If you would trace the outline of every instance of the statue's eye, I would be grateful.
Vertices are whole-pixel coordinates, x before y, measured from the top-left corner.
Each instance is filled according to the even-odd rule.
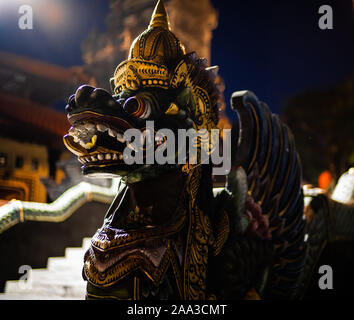
[[[150,99],[145,95],[136,95],[138,96],[133,96],[127,99],[124,104],[123,107],[124,111],[130,115],[137,118],[144,119],[148,118],[150,115],[152,111],[152,100]]]

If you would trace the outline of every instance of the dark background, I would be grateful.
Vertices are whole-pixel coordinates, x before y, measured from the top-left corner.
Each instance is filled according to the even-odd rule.
[[[219,25],[213,33],[211,64],[220,66],[220,73],[226,84],[225,97],[228,105],[232,91],[248,89],[256,93],[259,98],[267,103],[273,112],[280,113],[286,107],[288,99],[307,90],[325,89],[338,83],[354,74],[353,25],[353,9],[351,0],[287,0],[281,1],[223,0],[212,0],[213,5],[219,12]],[[66,67],[84,64],[81,57],[81,44],[95,26],[100,31],[106,30],[104,19],[107,15],[109,8],[109,0],[29,0],[25,1],[15,0],[0,1],[0,50],[15,53]],[[352,273],[353,259],[353,245],[349,243],[327,247],[318,265],[328,264],[334,267],[334,291],[319,291],[317,284],[319,276],[315,273],[307,298],[349,298],[354,278]],[[8,253],[17,247],[16,232],[20,232],[29,237],[31,232],[42,233],[44,226],[54,234],[61,234],[60,226],[38,225],[34,223],[16,227],[4,234],[2,251]],[[23,31],[18,28],[18,6],[26,3],[34,6],[34,29]],[[318,21],[321,16],[318,12],[319,6],[332,5],[334,17],[334,30],[321,30],[318,26]],[[48,16],[35,6],[43,1],[51,5],[56,5],[59,13],[56,17]],[[92,234],[97,227],[96,225],[88,234],[75,235],[75,240],[68,230],[68,245],[78,245],[82,236]],[[23,247],[14,261],[6,261],[16,267],[22,260],[24,255],[30,254],[28,247]],[[43,256],[38,266],[45,263],[48,256],[61,254],[56,252],[42,252]],[[64,112],[65,100],[51,107]],[[57,251],[56,243],[60,242],[59,236],[53,236],[53,247]],[[80,219],[72,225],[78,227]],[[232,118],[233,114],[228,108],[228,113]],[[3,273],[5,268],[0,266]],[[24,226],[30,228],[25,231]]]
[[[233,91],[246,89],[254,91],[260,99],[266,102],[273,111],[278,113],[285,105],[288,98],[307,89],[322,88],[332,85],[354,73],[354,50],[353,15],[352,4],[350,0],[324,1],[310,0],[288,1],[223,1],[213,0],[213,4],[219,11],[219,26],[214,32],[212,47],[212,63],[220,65],[220,72],[226,83],[226,99],[228,100]],[[333,10],[333,30],[321,30],[318,26],[318,21],[321,16],[318,12],[319,7],[324,4],[331,5]]]
[[[279,113],[286,103],[288,98],[308,89],[325,88],[342,80],[354,73],[353,26],[352,0],[297,0],[269,1],[211,0],[212,4],[219,12],[219,25],[213,33],[211,63],[220,66],[220,73],[226,84],[225,97],[228,103],[233,91],[246,89],[254,91],[261,99],[267,103],[273,112]],[[94,26],[100,31],[105,30],[104,19],[109,9],[109,0],[46,0],[46,4],[55,4],[58,8],[59,15],[52,19],[38,8],[33,0],[24,1],[14,0],[0,3],[0,50],[9,51],[67,67],[82,64],[80,45]],[[32,5],[33,1],[34,15],[34,29],[23,31],[18,28],[17,23],[19,15],[17,11],[19,3],[27,3]],[[321,16],[318,12],[319,7],[324,4],[333,6],[334,30],[321,30],[318,26],[318,21]],[[59,104],[53,107],[62,110],[63,105]]]

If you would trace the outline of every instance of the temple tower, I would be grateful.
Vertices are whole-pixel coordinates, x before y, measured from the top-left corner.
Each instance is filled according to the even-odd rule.
[[[84,72],[90,75],[92,84],[104,88],[109,88],[108,80],[112,75],[116,66],[122,61],[126,59],[131,43],[140,33],[144,31],[150,20],[152,12],[156,4],[156,0],[113,0],[110,4],[110,12],[106,18],[107,31],[103,33],[93,30],[82,44],[82,55],[85,63],[84,68]],[[164,2],[170,17],[171,27],[175,34],[185,46],[187,52],[196,51],[199,56],[207,59],[210,64],[211,56],[211,46],[212,32],[217,26],[217,12],[212,6],[210,0],[165,0]]]

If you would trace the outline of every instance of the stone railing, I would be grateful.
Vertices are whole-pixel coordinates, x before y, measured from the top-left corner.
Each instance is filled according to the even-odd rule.
[[[80,207],[87,202],[91,201],[95,201],[108,204],[112,202],[115,196],[123,185],[120,183],[120,179],[112,179],[112,183],[110,187],[104,187],[85,182],[82,182],[72,187],[66,191],[57,199],[51,203],[26,202],[17,200],[13,200],[0,207],[0,234],[18,223],[28,221],[62,222],[72,215]]]

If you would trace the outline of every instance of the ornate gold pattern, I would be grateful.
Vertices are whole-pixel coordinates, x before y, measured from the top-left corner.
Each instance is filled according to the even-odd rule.
[[[116,94],[121,93],[124,89],[137,90],[140,88],[159,87],[164,89],[175,88],[182,86],[189,87],[191,90],[195,107],[194,114],[192,115],[195,129],[205,129],[210,133],[211,129],[217,128],[217,121],[209,93],[205,88],[211,80],[206,79],[208,73],[207,68],[203,70],[205,74],[203,76],[196,66],[196,61],[186,56],[184,47],[170,30],[169,18],[162,1],[158,1],[149,26],[144,32],[135,39],[131,46],[129,55],[127,60],[118,65],[115,71],[113,79]],[[215,140],[216,137],[210,137],[209,141]],[[214,142],[210,146],[210,150],[212,150]]]
[[[170,259],[170,247],[165,253],[158,268],[155,267],[150,260],[146,258],[146,256],[140,253],[131,254],[121,261],[108,268],[104,271],[100,272],[97,268],[95,264],[96,257],[89,254],[85,257],[84,272],[87,279],[90,283],[97,286],[106,287],[110,286],[121,280],[133,272],[139,270],[144,274],[157,286],[159,285],[169,265]]]
[[[149,28],[158,27],[171,31],[170,23],[168,14],[164,6],[162,1],[159,0],[153,12],[151,20],[149,26]]]
[[[132,59],[122,62],[116,69],[114,75],[115,93],[118,94],[126,89],[135,90],[142,86],[145,87],[160,87],[166,89],[169,87],[170,77],[169,71],[165,66],[161,65],[151,62],[140,59]]]
[[[140,58],[149,61],[168,66],[171,62],[179,60],[185,53],[185,48],[171,31],[169,18],[162,1],[159,0],[153,13],[149,27],[139,36],[134,40],[131,46],[128,59]]]
[[[185,205],[185,194],[181,195],[179,208],[175,214],[182,217],[170,225],[170,228],[153,228],[144,232],[132,232],[123,236],[120,234],[117,238],[109,228],[104,229],[97,232],[92,239],[91,244],[91,248],[85,253],[84,273],[85,277],[91,284],[101,287],[108,287],[137,271],[146,276],[155,286],[159,286],[167,270],[171,266],[175,276],[176,284],[181,298],[182,296],[183,284],[181,270],[181,266],[175,250],[171,245],[170,240],[167,240],[168,236],[173,234],[177,234],[185,224],[186,210]],[[158,266],[155,266],[145,254],[139,251],[129,254],[113,263],[112,259],[120,250],[124,250],[124,247],[143,243],[147,240],[152,240],[155,239],[165,239],[167,242],[166,249]],[[178,211],[183,209],[183,213]]]
[[[178,290],[181,298],[182,296],[182,279],[180,266],[176,255],[169,242],[166,250],[158,267],[157,267],[143,254],[138,252],[130,255],[114,264],[108,267],[103,271],[99,271],[96,264],[97,259],[108,262],[111,254],[95,252],[91,249],[87,252],[85,256],[84,273],[86,278],[91,284],[102,287],[109,287],[136,271],[139,271],[150,279],[155,286],[159,286],[170,265],[174,273]],[[140,298],[140,283],[139,279],[136,275],[134,278],[134,299],[136,300]]]
[[[140,298],[140,279],[138,277],[134,277],[134,285],[133,292],[134,290],[133,294],[134,300],[139,300]]]
[[[155,9],[148,29],[146,30],[134,40],[130,48],[128,59],[120,64],[117,68],[114,74],[115,93],[119,93],[125,89],[137,90],[141,87],[160,87],[165,89],[169,88],[171,76],[168,69],[174,70],[174,64],[180,60],[185,53],[184,47],[177,38],[170,30],[170,22],[162,1],[159,1]]]
[[[113,250],[119,247],[120,248],[126,245],[132,245],[142,241],[156,239],[165,236],[165,237],[178,232],[183,226],[185,222],[185,217],[183,214],[182,217],[176,222],[170,225],[168,228],[164,227],[157,227],[149,229],[144,232],[132,232],[128,234],[118,236],[113,238],[108,235],[107,236],[107,232],[99,232],[94,235],[91,241],[93,246],[99,250],[103,251]]]
[[[222,215],[219,222],[216,227],[215,242],[214,241],[213,254],[215,256],[217,256],[220,252],[228,238],[230,230],[229,216],[228,215],[226,211],[222,211]]]
[[[199,167],[190,172],[187,190],[189,197],[189,226],[184,262],[184,299],[189,300],[204,300],[206,297],[206,269],[208,261],[208,252],[214,241],[209,217],[202,212],[195,202],[200,183],[201,168]]]

